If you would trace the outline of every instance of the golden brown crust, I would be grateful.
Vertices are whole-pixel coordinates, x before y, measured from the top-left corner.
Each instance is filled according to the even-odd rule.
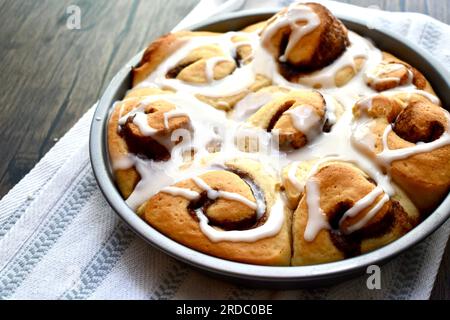
[[[293,116],[289,113],[302,113],[303,109],[309,117],[317,119],[312,125],[310,129],[318,134],[322,131],[326,122],[326,103],[324,98],[318,91],[306,90],[292,90],[284,92],[280,88],[278,97],[262,107],[247,120],[248,123],[255,127],[261,128],[270,132],[276,132],[279,139],[280,148],[284,150],[289,149],[298,149],[304,147],[308,142],[308,132],[303,132],[294,124]],[[339,106],[335,113],[339,116],[341,112]]]
[[[285,208],[285,219],[282,229],[276,236],[249,243],[245,242],[213,242],[206,237],[200,229],[197,219],[189,210],[190,200],[180,196],[175,196],[161,192],[150,199],[140,210],[145,220],[151,225],[174,240],[194,249],[205,253],[226,259],[253,264],[270,265],[289,265],[291,252],[290,243],[290,211]],[[237,160],[229,164],[230,168],[246,174],[254,180],[263,189],[268,208],[273,207],[278,186],[276,180],[265,172],[259,163],[246,160]],[[223,171],[216,171],[199,176],[204,181],[219,190],[239,193],[251,200],[253,196],[249,193],[248,186],[235,174]],[[230,212],[236,213],[241,219],[243,215],[243,204],[219,198],[214,204],[217,210],[216,215],[234,215]],[[190,179],[176,184],[176,187],[189,189],[193,191],[202,192],[202,190]]]
[[[257,217],[256,210],[240,202],[221,198],[214,201],[207,198],[203,190],[201,199],[191,202],[190,210],[192,210],[191,215],[195,215],[194,210],[201,207],[205,214],[208,218],[211,225],[216,226],[224,230],[244,230],[253,227],[257,221]],[[206,182],[212,189],[230,192],[240,195],[253,202],[257,202],[249,185],[236,174],[228,171],[212,171],[201,176],[202,180]],[[183,187],[192,188],[192,185]]]
[[[125,199],[129,198],[130,196],[141,179],[141,178],[139,174],[135,168],[129,168],[131,169],[120,170],[116,170],[114,173],[116,181],[116,183],[122,195]]]
[[[140,83],[145,80],[145,78],[155,70],[157,66],[167,58],[168,54],[175,51],[181,46],[182,42],[173,34],[168,34],[152,42],[147,49],[146,49],[142,58],[138,65],[132,69],[132,80],[133,86],[137,86]]]
[[[418,89],[426,91],[432,94],[435,94],[434,90],[433,90],[431,85],[422,73],[418,70],[409,64],[397,58],[391,54],[384,51],[383,56],[383,60],[387,62],[388,63],[399,63],[405,65],[408,69],[412,71],[413,75],[413,83]]]
[[[151,43],[145,52],[138,66],[133,69],[133,86],[136,86],[142,82],[168,57],[178,49],[189,39],[193,37],[210,36],[210,37],[219,36],[220,34],[208,32],[193,32],[184,31],[166,35]],[[225,57],[225,52],[223,52],[219,46],[211,44],[202,46],[193,50],[175,66],[167,72],[166,78],[177,79],[190,84],[208,84],[206,72],[206,61],[211,58],[220,57]],[[236,103],[244,98],[248,94],[271,84],[271,80],[262,75],[256,75],[255,82],[247,88],[241,92],[230,96],[216,97],[209,97],[198,94],[195,96],[200,100],[211,105],[218,109],[228,111],[232,109]],[[219,61],[215,66],[213,70],[213,80],[221,80],[228,76],[234,72],[238,64],[246,65],[252,60],[252,50],[249,45],[244,44],[237,47],[235,61]],[[234,43],[244,42],[248,40],[245,36],[239,35],[231,39]]]
[[[121,101],[115,105],[109,120],[107,129],[108,133],[108,148],[109,156],[112,162],[113,163],[127,157],[129,153],[128,147],[119,130],[119,120],[122,115],[122,110],[131,108],[129,104],[133,104],[135,101]],[[127,199],[131,194],[140,179],[139,173],[134,168],[122,169],[118,169],[113,167],[113,169],[117,185],[123,197]],[[145,92],[150,94],[150,92],[156,94],[160,93],[162,90],[154,89],[147,89]]]
[[[393,130],[388,136],[388,146],[391,151],[415,146],[417,140],[435,141],[444,131],[448,130],[448,121],[442,108],[434,104],[422,96],[414,95],[405,101],[400,100],[403,96],[391,98],[383,97],[378,97],[372,100],[372,106],[368,112],[369,116],[374,117],[373,124],[370,128],[375,138],[375,150],[363,150],[373,157],[380,153],[384,150],[383,141],[383,135],[387,126],[392,124]],[[425,213],[429,212],[437,206],[450,189],[450,146],[447,145],[429,152],[415,154],[405,159],[394,161],[388,167],[394,181],[408,194],[419,209]],[[356,117],[360,116],[362,105],[356,104],[354,113]],[[404,106],[399,108],[399,104],[403,102]]]
[[[108,125],[108,149],[110,158],[113,163],[120,162],[128,157],[130,153],[141,155],[150,159],[163,160],[167,160],[168,152],[156,139],[163,136],[170,136],[170,133],[179,128],[189,128],[189,122],[187,117],[180,117],[169,119],[169,128],[164,128],[163,111],[171,110],[175,107],[163,100],[160,100],[146,106],[149,111],[156,111],[148,114],[148,123],[159,131],[153,136],[146,136],[142,134],[137,126],[133,124],[131,115],[127,120],[123,126],[118,123],[121,118],[140,106],[141,102],[146,98],[152,96],[163,96],[171,93],[163,90],[152,88],[141,88],[131,90],[123,101],[117,103],[110,117]],[[140,180],[140,176],[134,167],[125,169],[121,168],[113,168],[119,190],[124,198],[128,198]]]
[[[292,31],[291,26],[285,26],[280,28],[268,39],[262,44],[271,52],[276,61],[284,60],[278,64],[281,73],[288,81],[296,83],[301,83],[303,77],[308,76],[313,72],[321,69],[327,66],[339,58],[350,44],[346,27],[330,13],[328,9],[317,3],[307,3],[306,6],[310,7],[320,20],[319,26],[309,33],[302,37],[288,54],[284,55],[285,48],[291,36]],[[335,76],[335,82],[337,87],[343,86],[347,83],[360,71],[365,60],[365,58],[355,57],[354,66],[345,66],[340,70],[338,70]],[[269,20],[262,34],[276,22],[278,17],[281,17],[287,13],[287,9],[285,9]],[[317,84],[312,87],[319,89],[321,85]],[[305,22],[299,21],[298,26]]]
[[[398,114],[393,130],[397,133],[397,135],[403,139],[413,143],[424,142],[428,143],[438,139],[446,130],[448,120],[445,116],[440,107],[438,107],[432,104],[420,101],[416,101],[411,103]]]
[[[172,132],[179,129],[189,129],[190,121],[188,117],[184,116],[168,119],[166,128],[164,116],[167,112],[175,110],[175,106],[162,100],[146,105],[144,109],[148,125],[156,132],[150,136],[141,132],[141,129],[133,122],[136,116],[129,116],[126,121],[125,124],[120,126],[120,134],[124,139],[127,144],[129,152],[139,156],[144,156],[149,159],[160,161],[162,160],[166,161],[170,159],[170,150],[168,150],[166,145],[161,144],[160,140],[165,140],[169,139]],[[140,105],[139,104],[134,106],[136,107]]]
[[[400,86],[407,85],[411,80],[413,85],[417,87],[417,89],[425,91],[435,95],[434,91],[428,81],[421,72],[409,64],[397,58],[391,54],[383,51],[383,61],[373,70],[369,70],[369,72],[378,74],[378,80],[371,79],[370,76],[367,80],[367,83],[370,87],[379,92],[385,91]],[[404,68],[398,69],[396,68],[392,70],[392,65],[397,65],[404,66]]]
[[[141,60],[137,66],[132,71],[133,76],[132,79],[133,87],[136,86],[147,78],[163,61],[183,45],[184,41],[190,37],[210,36],[218,34],[207,32],[199,32],[179,31],[181,32],[171,33],[161,37],[151,43],[145,51]]]
[[[229,111],[240,101],[248,95],[249,93],[254,92],[271,85],[272,81],[265,77],[261,75],[257,75],[254,83],[248,88],[242,92],[238,94],[229,96],[219,97],[210,97],[199,95],[195,95],[198,99],[210,105],[211,105],[220,110]]]
[[[298,72],[308,72],[320,69],[328,65],[343,53],[349,44],[347,30],[343,24],[331,14],[330,10],[319,4],[313,3],[304,4],[311,8],[320,20],[320,24],[316,29],[302,37],[298,42],[293,49],[286,57],[286,61],[289,69],[294,69]],[[292,31],[290,25],[279,29],[264,45],[272,54],[277,60],[284,55],[285,43],[290,36]],[[286,8],[268,22],[267,27],[274,23],[279,16],[284,16],[287,12]],[[263,35],[265,30],[262,30]]]
[[[321,165],[316,173],[311,177],[301,177],[306,180],[314,179],[319,186],[320,194],[320,207],[323,211],[330,226],[330,230],[322,229],[311,242],[305,239],[305,232],[308,221],[308,208],[307,199],[308,189],[303,193],[293,218],[293,252],[292,265],[304,265],[317,264],[335,261],[360,254],[384,245],[400,237],[412,228],[418,221],[417,211],[402,193],[397,193],[397,198],[386,202],[378,212],[369,221],[363,228],[349,234],[346,230],[364,218],[369,211],[380,201],[383,195],[379,196],[373,204],[361,211],[355,216],[342,220],[346,211],[353,207],[355,203],[374,190],[376,186],[368,176],[355,166],[347,163],[333,161]]]
[[[309,4],[319,16],[321,20],[321,26],[323,26],[323,30],[318,30],[321,31],[319,43],[311,57],[310,61],[304,63],[306,67],[311,70],[318,70],[328,65],[338,58],[346,49],[349,46],[350,42],[348,38],[348,31],[341,21],[334,17],[328,9],[318,4],[312,3]],[[300,61],[293,61],[294,66],[299,66]]]

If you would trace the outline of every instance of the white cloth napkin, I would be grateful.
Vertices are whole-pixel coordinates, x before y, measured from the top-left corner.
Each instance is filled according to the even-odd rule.
[[[93,107],[78,122],[16,187],[0,201],[0,299],[194,299],[201,298],[224,299],[318,299],[427,299],[430,295],[450,231],[450,221],[429,238],[381,268],[381,290],[368,290],[366,286],[367,277],[362,277],[331,287],[309,290],[283,291],[254,290],[213,279],[178,262],[148,245],[125,226],[107,204],[97,186],[89,163],[88,146],[89,128],[93,112]],[[408,13],[390,13],[333,2],[323,1],[335,12],[343,11],[367,17],[373,27],[386,27],[413,41],[430,52],[441,61],[444,67],[450,69],[450,27],[424,15]],[[287,5],[291,1],[267,1],[249,0],[242,4],[244,9],[267,6],[276,7]]]

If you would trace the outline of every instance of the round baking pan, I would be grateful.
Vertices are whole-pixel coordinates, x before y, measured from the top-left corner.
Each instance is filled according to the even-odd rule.
[[[140,236],[152,245],[173,257],[203,271],[219,277],[249,285],[268,288],[293,288],[323,285],[340,281],[351,276],[364,272],[369,265],[382,264],[430,235],[450,217],[450,196],[448,196],[438,209],[419,225],[403,237],[392,243],[367,254],[337,262],[311,266],[289,267],[276,267],[252,265],[234,262],[207,255],[184,246],[170,239],[153,228],[136,215],[126,204],[116,187],[110,166],[107,148],[107,123],[114,102],[122,99],[131,86],[131,68],[138,63],[142,55],[142,51],[130,61],[113,79],[101,98],[94,115],[90,135],[90,151],[92,167],[99,186],[110,205],[125,222]],[[356,17],[337,15],[347,27],[365,37],[372,39],[378,47],[391,53],[414,66],[426,75],[445,106],[450,106],[449,87],[450,75],[432,56],[414,44],[386,30],[368,28],[363,20]],[[253,10],[221,16],[207,21],[192,28],[192,30],[206,30],[220,32],[239,30],[251,24],[267,19],[276,12],[270,11]]]

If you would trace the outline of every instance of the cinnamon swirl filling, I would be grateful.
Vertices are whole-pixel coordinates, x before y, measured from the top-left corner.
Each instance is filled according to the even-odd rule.
[[[190,129],[190,121],[188,115],[181,112],[175,113],[176,109],[174,106],[162,101],[157,101],[146,105],[138,105],[137,108],[121,118],[119,122],[119,134],[123,137],[127,144],[129,151],[139,156],[158,161],[168,161],[171,156],[170,152],[172,147],[183,140],[179,139],[172,142],[172,133],[179,129]]]
[[[312,142],[322,132],[331,131],[335,119],[331,119],[326,100],[318,91],[306,91],[294,90],[284,94],[281,94],[279,98],[275,99],[262,107],[250,117],[247,122],[252,125],[264,129],[278,136],[280,149],[284,150],[295,149],[299,149]]]

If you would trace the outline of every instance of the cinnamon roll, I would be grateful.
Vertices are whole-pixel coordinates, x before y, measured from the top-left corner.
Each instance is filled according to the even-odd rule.
[[[185,90],[194,91],[196,86],[198,90],[197,98],[221,110],[230,110],[240,100],[250,92],[258,90],[263,87],[270,85],[270,80],[259,74],[244,78],[235,76],[244,73],[239,70],[249,64],[253,58],[253,48],[251,44],[255,41],[253,35],[244,33],[224,35],[204,32],[180,32],[164,36],[151,44],[144,54],[140,64],[133,71],[133,85],[145,86],[149,84],[148,77],[150,76],[152,84],[156,82],[165,89]],[[215,90],[210,85],[214,82],[222,82],[222,86]],[[237,87],[232,78],[241,82],[244,81],[246,85]],[[172,64],[169,57],[173,54],[176,59]],[[180,51],[184,54],[178,58]]]
[[[330,126],[324,126],[327,124],[331,125],[330,119],[327,118],[327,103],[323,96],[318,91],[296,90],[292,90],[280,96],[262,107],[246,121],[253,126],[261,128],[269,132],[273,132],[278,136],[281,149],[297,149],[301,148],[311,141],[324,130],[330,130]],[[336,110],[333,110],[333,117],[336,117]]]
[[[176,107],[172,104],[164,100],[165,96],[170,95],[170,92],[164,91],[159,89],[152,88],[131,91],[124,101],[118,103],[111,116],[108,128],[109,148],[110,158],[116,160],[115,174],[117,178],[117,182],[123,196],[128,198],[136,186],[140,179],[139,174],[133,167],[127,167],[128,157],[130,153],[140,157],[158,161],[166,161],[170,159],[171,148],[180,141],[173,141],[171,136],[174,131],[178,129],[189,129],[189,118],[186,114],[176,111]]]
[[[315,88],[320,88],[329,84],[341,87],[350,81],[361,69],[366,57],[364,53],[352,52],[351,43],[346,27],[337,19],[330,12],[326,7],[316,3],[294,4],[283,10],[268,21],[261,33],[262,44],[270,53],[277,63],[281,74],[291,82],[307,84]],[[343,63],[336,64],[336,68],[329,68],[332,74],[326,76],[333,79],[321,79],[320,75],[313,72],[325,68],[342,57]]]
[[[291,252],[290,229],[290,211],[284,207],[279,192],[279,185],[276,179],[264,171],[262,165],[257,162],[245,160],[236,160],[228,162],[223,170],[214,170],[182,181],[172,186],[164,188],[137,210],[149,224],[173,239],[191,248],[222,258],[248,263],[270,265],[289,265]]]
[[[267,25],[261,34],[263,44],[273,56],[281,62],[286,63],[290,66],[299,70],[312,71],[320,69],[328,65],[342,54],[350,44],[345,26],[329,12],[327,8],[315,3],[309,3],[305,4],[295,4],[290,7],[283,10],[268,21]]]
[[[437,207],[450,190],[450,117],[425,76],[412,65],[376,48],[369,40],[349,30],[324,6],[314,3],[294,3],[271,18],[238,31],[223,33],[182,31],[164,36],[152,43],[145,52],[140,63],[132,70],[133,78],[132,87],[123,99],[114,105],[108,125],[108,143],[111,166],[118,188],[127,204],[148,224],[166,236],[190,248],[216,257],[244,263],[264,265],[309,265],[341,260],[374,250],[394,241],[412,229]]]
[[[398,98],[379,95],[365,99],[356,104],[354,110],[356,126],[356,131],[362,125],[370,130],[366,133],[370,138],[370,142],[353,139],[356,146],[368,154],[389,173],[392,178],[411,198],[418,207],[425,213],[433,210],[450,190],[450,164],[448,160],[450,156],[450,139],[449,128],[450,114],[444,109],[420,95],[412,95],[405,101]]]
[[[408,64],[398,59],[389,53],[383,52],[383,60],[375,67],[368,70],[365,75],[366,82],[370,87],[379,92],[389,90],[400,86],[413,85],[419,90],[423,90],[431,94],[435,94],[430,84],[420,71]]]

